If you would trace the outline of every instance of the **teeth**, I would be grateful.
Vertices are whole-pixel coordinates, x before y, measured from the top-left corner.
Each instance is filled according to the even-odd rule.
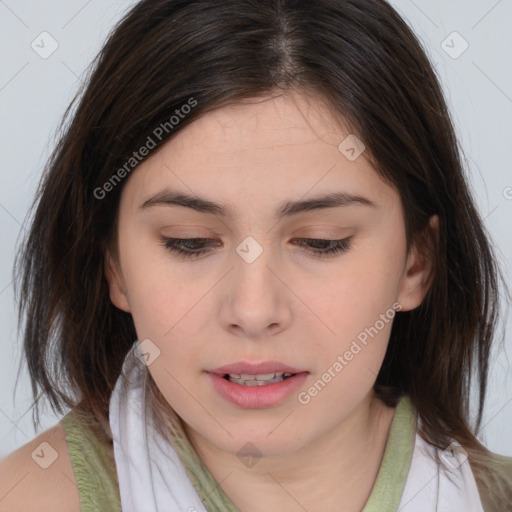
[[[252,375],[254,374],[229,374],[228,379],[231,382],[246,386],[260,386],[278,382],[280,382],[286,378],[293,376],[291,373],[276,372],[274,373]]]
[[[281,374],[271,373],[269,374],[262,374],[254,376],[255,379],[258,380],[269,380],[274,378],[278,375],[281,376]]]

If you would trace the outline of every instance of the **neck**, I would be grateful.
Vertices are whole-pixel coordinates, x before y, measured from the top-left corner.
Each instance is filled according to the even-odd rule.
[[[256,512],[279,509],[292,512],[335,510],[342,504],[344,512],[361,511],[370,495],[380,467],[395,409],[388,407],[375,397],[372,391],[341,424],[321,437],[293,452],[278,456],[263,457],[252,467],[245,467],[235,454],[226,452],[211,444],[192,429],[186,426],[187,434],[202,460],[224,492],[241,512]]]

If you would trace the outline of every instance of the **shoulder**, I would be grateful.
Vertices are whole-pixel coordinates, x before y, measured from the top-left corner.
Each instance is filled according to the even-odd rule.
[[[59,510],[70,512],[80,512],[80,499],[76,481],[67,446],[65,430],[61,425],[57,424],[7,456],[0,460],[0,512],[14,512],[32,510],[37,510],[41,512]]]

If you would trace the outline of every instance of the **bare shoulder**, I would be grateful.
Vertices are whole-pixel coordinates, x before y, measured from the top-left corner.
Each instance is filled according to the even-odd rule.
[[[0,460],[0,512],[18,512],[30,510],[47,511],[80,512],[79,494],[67,447],[64,428],[57,424],[7,456]]]

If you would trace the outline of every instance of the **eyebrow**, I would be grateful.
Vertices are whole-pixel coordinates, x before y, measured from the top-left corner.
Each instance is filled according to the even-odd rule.
[[[280,203],[275,213],[275,217],[279,219],[305,212],[322,209],[355,205],[361,205],[369,207],[378,208],[376,203],[365,197],[344,192],[336,192],[325,195],[318,196],[305,200],[291,201],[291,200]],[[201,213],[211,214],[231,219],[233,218],[233,213],[231,209],[224,205],[218,204],[207,199],[171,190],[166,190],[156,194],[143,202],[140,208],[144,209],[155,206],[181,206],[189,208]]]

